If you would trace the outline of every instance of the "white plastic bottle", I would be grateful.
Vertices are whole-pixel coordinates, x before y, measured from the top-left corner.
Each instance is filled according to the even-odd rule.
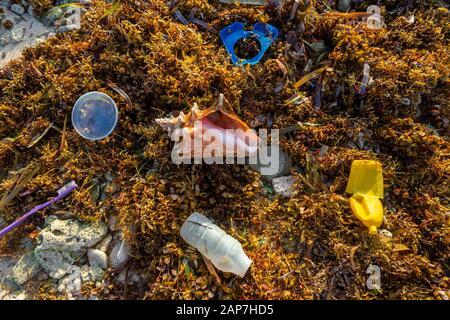
[[[234,273],[241,277],[245,275],[252,262],[244,252],[242,246],[239,242],[213,223],[207,218],[199,213],[195,212],[188,217],[181,228],[180,235],[186,242],[198,250],[213,263],[213,265],[221,271]]]

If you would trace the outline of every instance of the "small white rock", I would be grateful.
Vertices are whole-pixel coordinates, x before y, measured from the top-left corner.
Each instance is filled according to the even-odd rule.
[[[81,277],[83,282],[96,282],[101,281],[104,275],[105,271],[101,268],[98,266],[93,266],[83,265],[81,268]]]
[[[295,181],[294,177],[291,175],[289,176],[285,176],[272,179],[272,183],[275,193],[279,194],[285,197],[291,197],[293,193],[293,185]]]
[[[48,38],[48,34],[44,34],[40,36],[35,39],[35,43],[38,44],[42,44],[40,43],[46,42],[44,41]]]
[[[410,106],[411,104],[411,99],[407,98],[401,98],[400,101],[400,103],[406,106]]]
[[[0,300],[5,300],[5,299],[8,295],[9,291],[8,289],[4,287],[0,284]]]
[[[60,280],[58,287],[58,291],[63,292],[69,295],[70,294],[79,294],[81,290],[82,281],[81,276],[81,271],[79,267],[77,266],[71,266],[70,271],[69,269],[69,274]]]
[[[14,299],[17,300],[25,300],[29,299],[28,295],[24,292],[22,292],[14,296]]]
[[[25,12],[25,10],[21,5],[17,4],[13,4],[10,9],[13,12],[19,15],[23,15]]]
[[[10,39],[9,35],[4,35],[0,36],[0,47],[3,47],[9,44],[10,43]],[[2,224],[2,218],[0,218],[0,224]]]
[[[19,27],[15,27],[11,32],[11,39],[16,43],[18,43],[22,41],[25,35],[26,28],[24,27],[26,26],[21,26]]]
[[[449,299],[449,298],[446,292],[444,291],[438,291],[438,292],[441,296],[443,300],[448,301]]]
[[[106,253],[108,251],[110,244],[112,240],[112,237],[109,233],[107,236],[96,245],[96,249],[100,250]]]
[[[143,276],[139,274],[136,270],[132,270],[126,271],[127,270],[122,270],[115,278],[114,280],[115,282],[123,285],[126,281],[125,281],[126,279],[129,284],[135,284],[139,283],[143,281]]]
[[[385,229],[382,229],[379,231],[380,235],[381,235],[388,238],[392,238],[393,236],[393,235],[389,230]]]
[[[39,271],[35,276],[35,279],[38,281],[44,281],[49,279],[49,275],[44,271],[43,270]]]
[[[102,268],[102,269],[106,269],[108,265],[108,258],[105,252],[102,251],[97,249],[90,249],[89,248],[87,256],[88,255],[89,262],[91,266],[98,266]]]
[[[21,290],[19,290],[17,291],[2,297],[3,300],[29,300],[30,298],[25,291]]]
[[[64,25],[60,27],[56,30],[57,33],[61,33],[68,32],[80,29],[80,27],[74,24],[69,24],[71,25]]]

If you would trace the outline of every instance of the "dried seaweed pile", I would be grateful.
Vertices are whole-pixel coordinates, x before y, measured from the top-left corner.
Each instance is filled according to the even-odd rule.
[[[448,291],[449,251],[450,144],[448,139],[450,111],[448,99],[449,13],[446,9],[422,0],[408,7],[409,2],[389,1],[382,11],[385,27],[377,30],[369,29],[361,18],[322,14],[337,7],[337,1],[304,1],[290,20],[292,0],[284,1],[281,7],[228,6],[212,0],[181,1],[169,4],[163,0],[144,1],[132,0],[111,4],[97,0],[83,17],[82,30],[73,33],[57,35],[34,49],[28,49],[21,60],[13,62],[0,73],[0,216],[6,223],[49,197],[70,179],[75,179],[80,186],[68,199],[55,205],[53,210],[73,211],[80,219],[93,220],[116,216],[126,237],[137,250],[131,266],[146,275],[141,288],[126,288],[127,298],[200,299],[344,299],[348,298],[367,299],[440,299]],[[255,118],[264,119],[259,127],[283,129],[282,146],[293,160],[292,174],[296,177],[295,193],[289,200],[274,195],[271,186],[260,175],[244,165],[173,165],[170,159],[172,141],[152,120],[175,111],[187,111],[194,101],[203,109],[212,105],[223,92],[238,115],[249,124],[255,123]],[[254,264],[244,279],[236,279],[227,273],[211,274],[200,256],[179,237],[180,224],[195,210],[206,214],[241,242]],[[354,159],[378,159],[383,165],[385,184],[385,221],[382,228],[390,231],[392,237],[381,234],[370,236],[350,211],[345,188],[351,164]],[[240,67],[232,65],[217,32],[234,21],[243,21],[249,27],[257,21],[268,22],[280,29],[280,36],[257,65]],[[118,126],[111,136],[98,142],[89,142],[78,135],[70,124],[71,107],[80,95],[93,90],[105,92],[115,99],[121,112]],[[1,252],[15,252],[23,235],[33,235],[50,210],[39,214],[18,230],[0,241]],[[381,266],[382,290],[367,290],[368,264]],[[88,287],[106,299],[123,297],[124,288],[114,287],[107,292],[100,288]],[[184,25],[174,17],[175,9],[186,17],[192,15],[204,22]],[[364,93],[361,89],[364,63],[369,65],[371,78]],[[293,85],[305,75],[321,68],[324,72],[302,85]],[[355,11],[366,11],[368,0],[353,6]]]

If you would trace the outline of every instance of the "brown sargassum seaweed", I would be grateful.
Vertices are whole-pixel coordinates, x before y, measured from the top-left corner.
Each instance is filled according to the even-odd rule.
[[[386,26],[380,30],[369,30],[362,20],[322,15],[328,9],[318,1],[301,2],[293,20],[289,20],[293,0],[284,1],[283,8],[221,5],[218,1],[178,1],[177,7],[186,18],[195,7],[194,17],[203,17],[207,27],[193,23],[185,26],[174,18],[174,9],[164,0],[142,1],[128,0],[115,5],[96,0],[83,18],[81,31],[58,35],[34,49],[26,50],[22,59],[9,64],[0,74],[0,216],[6,223],[54,194],[55,190],[71,179],[78,181],[79,189],[52,208],[38,214],[20,228],[0,241],[1,254],[19,252],[22,237],[34,238],[46,215],[71,212],[82,220],[95,220],[115,216],[136,253],[124,271],[139,271],[145,281],[101,287],[85,284],[83,292],[105,298],[220,299],[443,299],[448,294],[449,256],[448,220],[450,164],[448,82],[448,10],[419,0],[410,8],[408,2],[388,1],[382,12]],[[293,160],[292,174],[296,177],[295,194],[289,199],[278,198],[259,174],[242,165],[172,165],[170,158],[172,142],[154,120],[177,110],[187,112],[194,101],[200,106],[209,106],[224,92],[240,119],[251,125],[258,116],[260,127],[285,129],[280,144]],[[238,280],[225,273],[211,274],[201,257],[178,236],[181,223],[195,210],[212,218],[227,232],[240,241],[254,263],[246,277]],[[378,159],[383,165],[385,184],[385,220],[381,229],[388,229],[393,236],[369,236],[350,211],[345,188],[351,164],[354,159]],[[237,20],[250,25],[258,21],[268,22],[280,28],[280,37],[258,65],[239,68],[232,65],[218,36],[218,30]],[[118,104],[121,118],[112,136],[94,143],[80,138],[70,124],[70,110],[80,94],[97,89],[111,95]],[[381,290],[366,289],[366,269],[370,263],[381,267]],[[37,298],[58,298],[51,280],[44,282],[36,292]],[[364,62],[369,64],[371,80],[364,96],[358,94]],[[326,71],[297,88],[292,85],[309,72],[324,67]],[[368,1],[362,1],[353,9],[364,12]],[[112,276],[120,270],[112,270],[105,281],[114,284]]]

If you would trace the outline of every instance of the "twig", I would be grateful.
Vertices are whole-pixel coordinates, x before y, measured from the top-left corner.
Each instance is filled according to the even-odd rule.
[[[209,271],[215,278],[218,284],[221,285],[221,280],[214,267],[210,261],[210,260],[205,257],[206,256],[201,255]]]
[[[63,129],[61,138],[61,142],[59,150],[60,154],[63,151],[65,143],[66,132],[67,126],[67,114],[66,114],[63,126]]]

